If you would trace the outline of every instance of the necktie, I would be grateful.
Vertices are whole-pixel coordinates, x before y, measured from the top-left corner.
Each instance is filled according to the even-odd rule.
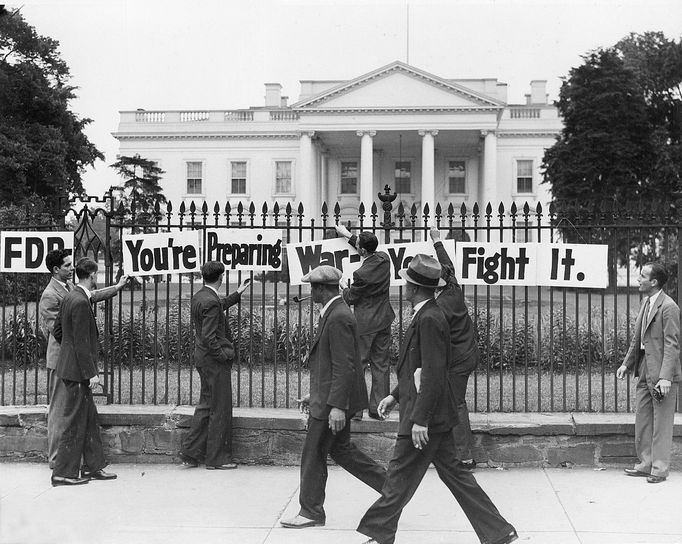
[[[642,320],[641,338],[643,342],[643,340],[644,334],[646,330],[647,323],[649,315],[650,303],[650,299],[648,296],[644,306],[644,310]]]

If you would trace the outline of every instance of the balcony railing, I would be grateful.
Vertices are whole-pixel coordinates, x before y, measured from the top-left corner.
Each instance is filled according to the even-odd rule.
[[[135,113],[135,121],[139,123],[161,123],[165,122],[165,112],[159,111],[141,111]]]
[[[513,119],[521,119],[540,118],[540,108],[510,108],[510,117]]]
[[[270,120],[275,121],[291,121],[298,120],[299,117],[298,112],[290,110],[278,110],[276,111],[270,111]]]
[[[253,121],[254,118],[253,111],[242,111],[236,110],[238,111],[224,111],[224,121]]]
[[[180,111],[180,122],[193,122],[208,121],[211,114],[207,111]]]

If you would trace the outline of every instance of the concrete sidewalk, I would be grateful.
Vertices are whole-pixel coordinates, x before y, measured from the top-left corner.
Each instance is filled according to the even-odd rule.
[[[338,467],[330,467],[326,501],[327,527],[298,530],[280,528],[279,519],[298,513],[298,467],[241,466],[237,471],[210,471],[167,465],[116,464],[109,468],[120,476],[113,482],[92,482],[84,486],[51,488],[49,471],[46,464],[0,463],[0,544],[70,544],[74,543],[207,544],[351,544],[364,542],[364,537],[354,531],[358,521],[378,495]],[[487,468],[476,471],[476,478],[508,520],[518,528],[520,544],[682,544],[682,475],[674,472],[666,483],[650,485],[645,479],[625,477],[620,470],[518,468],[505,471]],[[401,519],[396,544],[476,544],[478,539],[452,496],[431,469]]]

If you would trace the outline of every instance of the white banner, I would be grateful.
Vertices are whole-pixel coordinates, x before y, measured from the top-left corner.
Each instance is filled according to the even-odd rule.
[[[245,229],[216,229],[206,231],[206,261],[212,260],[222,262],[228,270],[282,271],[282,250],[283,242],[281,230]]]
[[[200,231],[192,230],[166,233],[142,234],[134,235],[125,233],[122,237],[123,263],[124,273],[133,276],[145,276],[163,274],[200,272],[200,257],[199,253],[200,243]]]
[[[57,249],[63,249],[70,250],[73,256],[74,242],[74,233],[70,231],[63,232],[7,231],[0,231],[0,272],[43,273],[48,273],[45,263],[45,258],[48,252]]]

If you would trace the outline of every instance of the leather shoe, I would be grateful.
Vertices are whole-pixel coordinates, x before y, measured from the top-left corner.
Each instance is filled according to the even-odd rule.
[[[468,472],[473,472],[475,469],[477,465],[476,466],[476,462],[473,458],[468,460],[464,460],[460,461],[461,467],[463,469]]]
[[[288,528],[300,529],[317,526],[325,526],[325,520],[313,520],[300,515],[295,516],[295,517],[288,520],[281,520],[280,523],[283,527]]]
[[[51,476],[51,483],[53,487],[60,486],[82,485],[89,483],[89,478],[72,478],[56,476]]]
[[[647,477],[647,479],[650,475],[651,474],[634,469],[626,468],[625,470],[624,468],[624,473],[629,476],[638,477]]]
[[[654,484],[656,483],[660,483],[666,480],[666,477],[663,476],[651,475],[647,477],[647,482],[650,483]]]
[[[206,465],[205,469],[210,470],[226,470],[237,469],[238,467],[239,466],[235,463],[223,463],[225,464],[217,465]]]
[[[82,477],[85,478],[95,480],[113,480],[117,478],[117,474],[105,472],[105,471],[101,469],[96,471],[90,472],[82,472]]]
[[[181,461],[181,465],[184,467],[189,468],[194,468],[198,467],[199,462],[195,459],[186,455],[180,454],[179,457]]]
[[[512,529],[509,533],[500,539],[494,541],[490,544],[508,544],[518,539],[518,537],[517,533],[515,529]]]

